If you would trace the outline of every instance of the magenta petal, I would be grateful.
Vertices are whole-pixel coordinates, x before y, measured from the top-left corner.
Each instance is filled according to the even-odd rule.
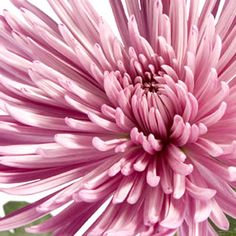
[[[24,196],[48,191],[52,193],[39,201],[0,219],[0,232],[27,224],[60,207],[66,207],[47,221],[28,228],[27,232],[38,233],[51,232],[55,235],[127,235],[165,236],[169,235],[194,236],[217,235],[208,219],[223,230],[228,230],[229,224],[226,214],[236,218],[236,194],[234,190],[236,183],[235,141],[236,137],[236,0],[206,0],[202,2],[195,0],[143,0],[109,0],[120,38],[113,32],[113,28],[97,12],[89,0],[47,0],[57,17],[56,21],[27,0],[11,0],[21,17],[5,9],[0,17],[0,110],[4,112],[0,117],[0,176],[1,192]],[[91,225],[84,229],[94,214],[98,216]],[[103,210],[102,214],[96,213],[100,206]]]

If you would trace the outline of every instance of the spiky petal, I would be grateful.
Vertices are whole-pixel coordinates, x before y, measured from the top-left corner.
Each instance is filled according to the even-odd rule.
[[[109,0],[122,40],[116,37],[109,26],[96,12],[87,0],[48,1],[60,20],[59,24],[26,0],[12,0],[23,16],[18,19],[6,10],[0,18],[0,40],[1,44],[0,65],[0,107],[7,114],[0,116],[1,145],[0,150],[0,182],[9,184],[9,188],[0,188],[3,192],[20,195],[30,195],[57,188],[56,192],[0,220],[0,230],[8,230],[31,222],[66,204],[66,208],[51,219],[36,226],[31,226],[27,230],[34,233],[52,232],[56,235],[74,235],[102,204],[111,198],[105,210],[84,235],[168,235],[216,235],[208,221],[209,217],[221,230],[227,230],[229,225],[225,214],[236,218],[235,199],[236,167],[235,157],[236,119],[235,55],[236,49],[236,0],[224,1],[222,11],[218,0],[205,1],[202,10],[197,0],[190,1],[180,0],[172,1],[150,0],[127,0],[125,4],[118,0]],[[10,183],[19,183],[17,187],[11,187]]]

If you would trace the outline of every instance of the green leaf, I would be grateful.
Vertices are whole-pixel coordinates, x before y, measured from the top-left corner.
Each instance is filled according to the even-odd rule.
[[[27,227],[38,224],[43,222],[51,217],[51,215],[48,215],[30,224],[23,227],[18,228],[13,230],[12,232],[10,231],[8,231],[0,232],[0,236],[38,236],[48,236],[52,235],[50,233],[38,234],[33,234],[25,232],[24,228]],[[3,207],[5,215],[6,215],[20,208],[24,207],[29,204],[26,202],[11,201],[7,203],[6,203]]]
[[[0,232],[0,236],[12,236],[13,234],[12,233],[8,231],[3,231],[5,232]]]
[[[6,203],[6,205],[5,203],[3,207],[5,215],[9,214],[14,211],[21,208],[26,206],[27,204],[28,206],[28,203],[23,201],[22,202],[14,201],[10,201]]]

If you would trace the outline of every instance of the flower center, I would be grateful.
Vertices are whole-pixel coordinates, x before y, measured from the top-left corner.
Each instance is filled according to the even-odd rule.
[[[147,92],[157,92],[158,90],[159,85],[158,84],[158,76],[154,74],[153,74],[150,72],[146,72],[142,75],[144,76],[138,76],[134,79],[134,83],[137,84],[141,84],[142,89],[146,90],[144,91]]]

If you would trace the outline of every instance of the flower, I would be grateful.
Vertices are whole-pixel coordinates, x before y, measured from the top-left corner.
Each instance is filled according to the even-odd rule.
[[[120,0],[109,0],[121,39],[115,35],[110,27],[98,14],[87,0],[47,0],[62,23],[58,24],[42,11],[26,0],[11,0],[23,16],[18,18],[6,10],[1,17],[0,38],[1,45],[0,64],[0,107],[6,114],[0,116],[1,145],[0,150],[0,182],[8,185],[2,192],[19,195],[29,195],[51,190],[55,190],[42,199],[1,219],[0,230],[6,230],[27,224],[65,205],[62,211],[47,221],[35,226],[28,227],[27,231],[34,233],[52,232],[56,235],[74,235],[81,227],[105,202],[109,201],[105,210],[84,234],[89,236],[102,235],[175,235],[216,235],[208,219],[222,230],[227,230],[229,226],[226,214],[236,218],[236,195],[234,189],[236,185],[236,83],[236,0],[223,1],[207,0],[201,9],[199,1],[172,0],[128,0],[125,4]]]

